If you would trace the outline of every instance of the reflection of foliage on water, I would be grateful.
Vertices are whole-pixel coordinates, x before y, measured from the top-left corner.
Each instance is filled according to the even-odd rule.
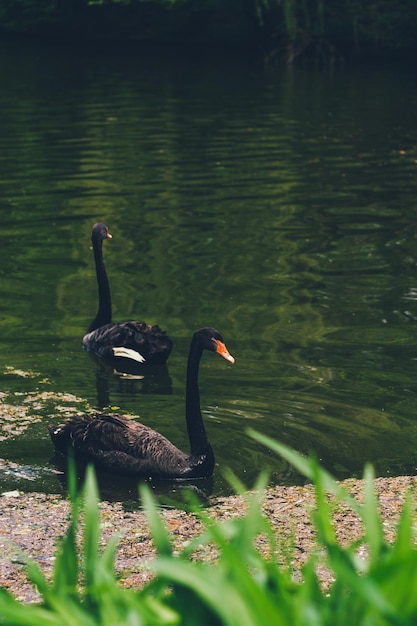
[[[370,52],[374,55],[405,50],[410,52],[415,49],[417,20],[415,0],[368,2],[364,0],[334,0],[326,3],[321,0],[241,0],[195,2],[191,0],[64,0],[9,0],[0,4],[0,30],[11,33],[21,33],[59,37],[71,35],[77,38],[113,40],[136,40],[149,47],[156,45],[170,55],[180,45],[190,45],[193,54],[203,47],[211,53],[229,51],[250,53],[256,57],[260,55],[271,61],[277,57],[286,59],[288,63],[311,58],[324,62],[340,60],[339,48],[349,57],[353,54],[364,56]]]
[[[415,378],[416,257],[414,204],[416,151],[412,140],[415,118],[406,103],[415,99],[415,85],[407,74],[364,70],[341,76],[315,72],[248,72],[225,67],[204,72],[182,65],[176,73],[159,66],[130,65],[112,53],[112,64],[104,64],[101,55],[70,55],[48,46],[24,50],[5,54],[2,68],[8,87],[2,91],[8,117],[3,134],[9,153],[2,172],[5,215],[2,232],[0,291],[2,296],[0,362],[12,362],[23,371],[36,368],[40,378],[18,376],[16,370],[3,377],[4,403],[25,405],[13,392],[33,393],[44,375],[50,379],[48,390],[69,391],[96,403],[96,382],[87,355],[81,351],[81,338],[97,309],[97,288],[90,237],[93,221],[106,220],[114,239],[104,243],[104,256],[111,286],[115,320],[138,319],[159,323],[174,338],[175,346],[169,365],[172,382],[172,401],[142,384],[109,378],[108,402],[152,420],[151,425],[186,446],[186,436],[181,417],[187,348],[192,331],[202,325],[219,327],[237,363],[225,378],[208,357],[205,361],[201,381],[203,409],[207,400],[217,407],[207,422],[219,469],[229,465],[241,480],[268,460],[245,435],[246,424],[256,421],[257,429],[302,451],[314,450],[328,465],[358,470],[365,459],[389,468],[415,457]],[[51,449],[45,425],[53,406],[27,414],[28,423],[42,413],[43,419],[14,440],[8,435],[7,455],[14,461],[33,451],[34,461],[44,464]],[[380,132],[395,127],[395,133]]]

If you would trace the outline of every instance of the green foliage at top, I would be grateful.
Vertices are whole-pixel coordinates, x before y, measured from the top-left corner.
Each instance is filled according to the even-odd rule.
[[[27,567],[29,578],[38,588],[43,600],[41,605],[22,605],[5,590],[0,590],[0,625],[93,626],[158,626],[170,625],[229,626],[340,626],[349,624],[372,626],[411,626],[417,624],[417,550],[414,542],[412,498],[408,497],[399,522],[395,542],[389,545],[385,540],[373,484],[373,470],[368,467],[365,472],[363,504],[353,498],[313,459],[307,459],[283,445],[254,432],[253,437],[282,456],[315,484],[316,508],[313,517],[319,551],[310,556],[302,571],[304,582],[295,582],[290,569],[278,565],[275,559],[278,549],[270,524],[261,511],[262,494],[266,484],[265,476],[260,478],[253,493],[247,497],[248,509],[244,517],[220,523],[211,519],[209,514],[196,507],[193,513],[204,523],[204,532],[192,541],[178,555],[174,553],[170,536],[161,520],[155,501],[146,487],[141,488],[144,507],[159,555],[152,566],[156,577],[144,589],[136,591],[119,588],[114,572],[114,563],[117,537],[113,538],[102,552],[99,548],[98,494],[93,469],[89,469],[81,496],[76,497],[74,479],[70,488],[72,508],[70,525],[58,551],[52,581],[48,583],[37,565],[29,560]],[[350,505],[360,518],[365,532],[361,540],[344,547],[337,540],[328,496],[330,492],[338,502]],[[217,563],[211,564],[191,558],[197,548],[209,544],[214,545],[218,555]],[[317,563],[326,565],[335,577],[329,590],[323,591],[316,573]],[[269,557],[260,556],[255,541],[261,534],[269,543]],[[369,555],[365,561],[357,556],[357,547],[366,543]],[[76,538],[83,516],[82,548],[78,550]]]
[[[352,54],[376,54],[415,50],[417,39],[417,3],[413,0],[380,0],[376,3],[365,0],[226,0],[120,0],[9,0],[0,4],[0,31],[25,33],[81,35],[85,38],[110,38],[131,39],[147,44],[167,45],[180,44],[211,46],[212,50],[219,46],[250,50],[253,55],[271,58],[278,56],[290,62],[306,57],[330,60]]]

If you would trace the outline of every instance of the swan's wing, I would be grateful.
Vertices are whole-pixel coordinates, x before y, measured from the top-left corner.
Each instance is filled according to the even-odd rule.
[[[145,477],[172,478],[178,478],[178,473],[173,473],[171,464],[166,465],[165,463],[158,464],[154,458],[140,458],[119,450],[113,450],[111,451],[101,451],[100,453],[94,452],[90,457],[96,466],[107,471],[116,472],[119,474],[127,474]]]
[[[137,351],[132,349],[121,346],[122,347],[112,347],[113,357],[122,357],[130,359],[139,363],[145,363],[146,359]]]
[[[143,322],[130,321],[130,322],[115,323],[107,324],[85,335],[83,339],[83,347],[87,350],[93,352],[106,359],[122,357],[141,362],[143,358],[147,364],[165,364],[173,345],[172,340],[157,325],[151,326]],[[122,349],[128,349],[124,354]]]
[[[92,462],[103,469],[120,473],[171,478],[187,478],[190,471],[190,457],[180,450],[165,437],[151,428],[125,416],[120,416],[116,415],[98,415],[92,419],[76,418],[64,425],[50,428],[51,438],[56,448],[65,454],[69,446],[73,447],[77,455],[88,462]]]

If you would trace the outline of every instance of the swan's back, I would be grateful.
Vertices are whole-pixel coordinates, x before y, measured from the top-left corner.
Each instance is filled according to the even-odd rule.
[[[88,351],[92,352],[100,357],[110,360],[116,358],[114,348],[126,348],[138,352],[148,364],[161,365],[165,364],[172,350],[173,342],[158,325],[150,325],[144,322],[129,321],[118,323],[110,323],[100,327],[93,331],[86,334],[83,339],[83,347]]]

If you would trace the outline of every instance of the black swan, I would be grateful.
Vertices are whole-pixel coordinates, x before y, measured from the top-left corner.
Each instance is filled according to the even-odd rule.
[[[234,359],[229,353],[219,332],[212,328],[204,328],[195,332],[191,342],[188,359],[186,383],[186,422],[190,446],[190,454],[185,453],[156,431],[128,417],[116,415],[97,415],[91,418],[80,416],[73,418],[64,425],[48,427],[53,444],[58,451],[66,455],[69,447],[73,446],[75,456],[87,462],[92,462],[98,467],[114,472],[173,479],[205,478],[211,476],[214,468],[214,454],[207,437],[201,413],[198,382],[199,363],[204,349],[213,351],[234,364]]]
[[[103,240],[112,238],[105,223],[100,222],[93,225],[91,236],[94,254],[98,287],[99,305],[97,315],[90,325],[83,339],[83,348],[102,358],[110,360],[124,358],[139,363],[145,363],[149,365],[158,365],[165,364],[173,345],[172,340],[156,325],[151,326],[143,322],[132,321],[117,323],[111,323],[112,313],[110,289],[107,275],[103,259],[102,246]]]

